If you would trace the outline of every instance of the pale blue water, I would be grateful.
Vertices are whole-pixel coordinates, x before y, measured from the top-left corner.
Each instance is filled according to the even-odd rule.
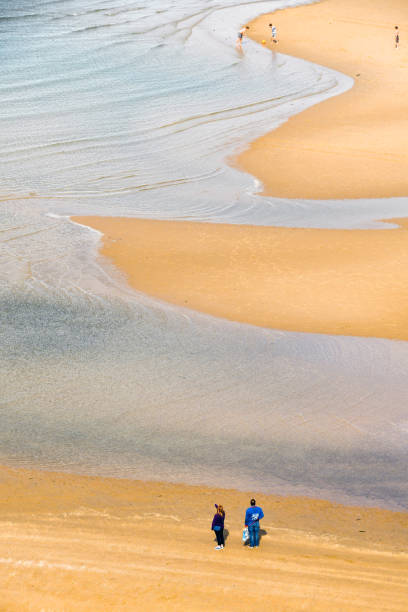
[[[238,26],[257,14],[297,2],[238,2],[231,0],[116,0],[24,1],[0,2],[0,266],[1,334],[0,461],[7,463],[137,478],[162,479],[285,493],[297,493],[403,508],[407,501],[406,469],[408,424],[407,411],[407,343],[277,332],[222,321],[159,303],[129,290],[119,273],[97,256],[98,234],[69,222],[68,214],[96,214],[313,227],[381,227],[376,220],[407,215],[408,198],[339,202],[290,201],[257,196],[260,186],[254,178],[227,165],[226,160],[247,146],[251,139],[279,125],[293,113],[352,86],[352,80],[331,70],[271,52],[245,40],[243,55],[234,49]]]

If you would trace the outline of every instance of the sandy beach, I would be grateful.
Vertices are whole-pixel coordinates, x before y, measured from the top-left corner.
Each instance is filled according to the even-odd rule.
[[[408,576],[407,534],[408,519],[406,514],[382,510],[343,506],[305,498],[288,498],[260,495],[256,498],[265,511],[261,548],[251,551],[240,543],[243,516],[251,494],[231,490],[87,477],[1,467],[0,471],[2,535],[0,557],[0,609],[9,612],[50,610],[79,611],[134,610],[143,609],[166,610],[206,610],[219,608],[225,610],[311,610],[315,611],[406,610],[406,584]],[[215,502],[222,503],[227,511],[226,527],[228,534],[225,551],[216,551],[210,528]]]
[[[408,92],[408,85],[405,76],[408,63],[408,47],[404,39],[397,50],[394,44],[394,26],[399,25],[400,30],[406,31],[408,24],[408,10],[404,0],[393,0],[385,4],[378,0],[326,0],[309,5],[278,11],[270,16],[262,16],[250,24],[250,36],[259,42],[265,39],[271,48],[269,22],[277,24],[279,43],[273,45],[275,51],[299,57],[337,70],[354,78],[354,87],[346,93],[314,106],[292,118],[278,129],[255,141],[237,160],[239,165],[262,180],[265,193],[279,197],[313,199],[333,199],[408,196],[408,191],[406,134],[408,130],[408,121],[403,102]]]
[[[73,219],[104,233],[102,252],[122,270],[133,287],[155,297],[220,317],[277,329],[319,333],[408,339],[406,312],[408,288],[405,270],[407,255],[404,221],[400,222],[400,228],[383,231],[344,231],[253,227],[81,217]],[[278,50],[336,68],[356,78],[355,87],[347,93],[319,104],[292,118],[280,128],[255,142],[237,159],[240,166],[264,180],[266,193],[285,197],[334,198],[407,195],[406,168],[407,158],[405,143],[406,115],[401,102],[405,95],[406,47],[394,48],[393,23],[405,24],[406,10],[401,0],[390,2],[386,8],[377,0],[355,4],[348,0],[327,0],[316,4],[280,11],[272,16],[263,16],[251,24],[251,35],[257,40],[265,38],[270,20],[276,22],[279,29]],[[319,42],[312,35],[318,32]]]

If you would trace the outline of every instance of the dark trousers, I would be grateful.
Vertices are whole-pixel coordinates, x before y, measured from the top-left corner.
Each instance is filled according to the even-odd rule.
[[[215,531],[216,536],[218,545],[223,545],[223,547],[225,543],[224,540],[224,530],[222,529],[220,530]]]

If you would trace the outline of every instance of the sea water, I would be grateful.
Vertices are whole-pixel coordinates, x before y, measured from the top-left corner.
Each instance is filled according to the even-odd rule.
[[[273,52],[244,39],[243,53],[235,48],[236,33],[242,24],[259,14],[301,2],[281,1],[173,0],[20,0],[0,3],[0,108],[0,322],[0,460],[5,463],[96,474],[208,484],[269,492],[309,494],[338,500],[403,507],[407,504],[406,466],[408,422],[406,415],[408,348],[405,342],[279,332],[220,320],[158,302],[129,289],[118,271],[98,256],[99,234],[69,221],[69,215],[87,214],[304,227],[382,228],[378,220],[407,215],[408,199],[317,202],[260,197],[261,184],[228,162],[254,138],[276,127],[294,113],[352,86],[352,79],[334,71]]]

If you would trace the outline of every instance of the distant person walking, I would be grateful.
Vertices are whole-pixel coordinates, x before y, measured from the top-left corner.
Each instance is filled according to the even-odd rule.
[[[248,528],[249,534],[249,548],[259,547],[259,520],[263,518],[264,514],[262,508],[256,505],[255,499],[251,499],[250,503],[250,507],[246,510],[245,519],[245,524]]]
[[[275,43],[279,42],[278,41],[277,36],[277,29],[275,25],[271,23],[270,22],[269,26],[271,29],[271,40]]]
[[[237,46],[241,49],[242,49],[242,45],[243,37],[247,34],[247,30],[249,30],[249,26],[244,26],[239,30],[238,34],[237,41],[236,40]]]
[[[400,39],[399,32],[399,28],[397,24],[395,27],[395,48],[398,48],[399,46]]]
[[[220,550],[224,549],[225,544],[224,537],[224,531],[225,511],[221,505],[214,504],[217,510],[214,516],[211,529],[214,531],[217,539],[217,545],[214,550]]]

